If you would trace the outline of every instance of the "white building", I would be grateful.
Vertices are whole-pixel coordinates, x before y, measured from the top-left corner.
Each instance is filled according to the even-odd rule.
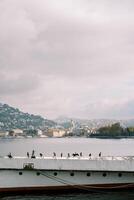
[[[66,131],[63,129],[59,129],[51,128],[53,129],[48,129],[48,130],[45,134],[46,136],[53,137],[63,137],[65,135]]]
[[[15,136],[13,137],[18,136],[25,136],[25,134],[22,129],[14,129],[10,131],[9,134],[11,136]]]
[[[4,137],[8,136],[8,131],[0,131],[0,137]]]
[[[42,134],[42,130],[38,129],[37,131],[37,135],[40,136],[42,136],[43,132]]]
[[[53,131],[53,137],[63,137],[65,134],[65,130],[60,129],[56,129],[54,130]]]

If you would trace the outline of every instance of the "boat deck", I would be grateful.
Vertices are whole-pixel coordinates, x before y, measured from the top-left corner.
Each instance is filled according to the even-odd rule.
[[[3,157],[0,157],[0,170],[3,169],[16,169],[16,170],[20,169],[24,169],[27,167],[25,166],[30,166],[30,164],[33,169],[44,170],[59,170],[64,171],[68,170],[77,171],[119,171],[130,172],[134,172],[134,156],[108,156],[94,157],[96,156],[87,157],[81,156],[69,157],[39,157],[33,158],[29,157],[21,157],[15,156],[11,158],[7,156]]]
[[[35,160],[33,159],[42,160],[134,160],[134,156],[100,156],[102,157],[96,156],[87,157],[83,156],[74,156],[76,157],[70,156],[72,157],[68,157],[62,156],[64,157],[56,156],[57,157],[51,156],[52,157],[48,156],[41,156],[43,157],[37,156],[34,158],[29,157],[29,158],[25,156],[13,156],[11,159],[30,159]],[[8,156],[0,156],[0,159],[10,159]]]

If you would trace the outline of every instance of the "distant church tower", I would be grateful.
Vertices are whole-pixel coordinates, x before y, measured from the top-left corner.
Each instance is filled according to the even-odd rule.
[[[71,125],[70,132],[74,132],[73,131],[75,128],[75,123],[72,119],[71,121]]]

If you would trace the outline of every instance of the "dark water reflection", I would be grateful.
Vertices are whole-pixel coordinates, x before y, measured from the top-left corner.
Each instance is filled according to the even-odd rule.
[[[59,195],[30,195],[16,196],[12,196],[0,197],[0,200],[32,200],[39,200],[37,199],[44,200],[134,200],[134,191],[127,191],[123,192],[109,192],[91,193],[86,194],[80,193],[65,194]]]

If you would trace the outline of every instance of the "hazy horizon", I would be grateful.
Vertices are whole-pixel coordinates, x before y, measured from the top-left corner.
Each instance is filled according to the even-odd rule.
[[[134,120],[133,116],[132,118],[80,118],[79,116],[77,117],[70,116],[60,115],[55,118],[48,118],[45,116],[40,115],[41,114],[34,112],[36,113],[30,113],[32,112],[28,113],[27,111],[22,110],[18,107],[14,107],[11,105],[7,104],[3,102],[0,102],[0,105],[4,105],[5,104],[16,109],[19,109],[20,112],[27,113],[33,115],[39,115],[44,118],[45,119],[56,121],[57,120],[63,120],[61,119],[65,120],[69,120],[73,119],[78,120],[90,120],[88,121],[92,120],[90,121],[95,120],[116,120],[114,121],[118,120],[116,121],[121,120],[119,121],[126,120]]]
[[[40,115],[49,119],[54,119],[60,116],[70,116],[74,118],[96,119],[129,119],[134,118],[134,78],[134,35],[134,0],[128,0],[55,0],[0,0],[0,77],[0,102],[5,103],[18,108],[22,111]]]

